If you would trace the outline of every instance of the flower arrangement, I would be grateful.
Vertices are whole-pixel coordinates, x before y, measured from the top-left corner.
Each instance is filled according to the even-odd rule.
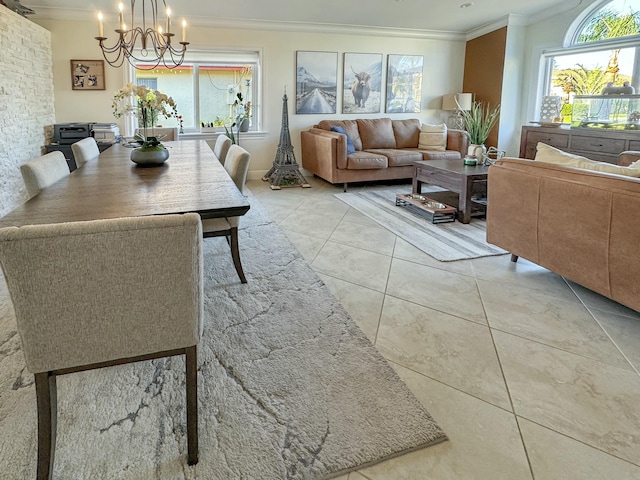
[[[251,107],[251,102],[249,101],[245,103],[241,92],[237,92],[236,99],[233,104],[234,115],[226,118],[222,123],[224,127],[226,136],[231,139],[233,144],[239,144],[240,134],[241,131],[247,131],[249,125],[246,123],[246,129],[242,128],[244,122],[248,122],[250,117]],[[236,130],[234,135],[234,126]],[[218,116],[215,120],[219,120]]]
[[[251,110],[251,102],[249,101],[243,104],[243,96],[241,92],[238,92],[236,96],[237,97],[233,105],[235,106],[236,120],[241,119],[249,119]]]
[[[120,89],[115,93],[112,104],[113,113],[116,118],[119,118],[126,114],[136,115],[140,125],[144,131],[144,135],[137,134],[135,138],[140,143],[142,149],[151,150],[164,149],[158,138],[153,135],[153,129],[151,137],[147,133],[147,128],[155,126],[160,115],[166,118],[178,117],[177,106],[174,100],[165,94],[142,85],[134,85],[128,82],[124,87]],[[135,103],[131,102],[135,99]]]

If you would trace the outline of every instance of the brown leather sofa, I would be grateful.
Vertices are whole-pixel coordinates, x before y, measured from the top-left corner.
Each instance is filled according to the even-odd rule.
[[[467,132],[459,130],[447,130],[446,151],[426,150],[419,150],[420,124],[419,119],[393,120],[386,118],[372,119],[340,120],[324,120],[312,128],[301,132],[302,150],[302,165],[304,169],[332,183],[343,183],[345,192],[349,183],[354,182],[413,178],[414,162],[418,160],[441,159],[449,158],[461,159],[466,155],[469,143]],[[355,153],[347,154],[347,134],[352,141],[355,148]],[[346,134],[331,131],[331,127],[342,127]]]
[[[637,251],[640,234],[640,223],[636,221],[636,212],[640,211],[640,179],[523,159],[503,158],[490,167],[488,177],[487,241],[511,252],[513,262],[522,257],[635,310],[640,312],[640,256]]]

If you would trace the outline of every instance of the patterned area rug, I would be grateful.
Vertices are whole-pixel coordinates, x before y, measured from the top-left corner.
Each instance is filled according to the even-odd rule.
[[[385,187],[334,194],[339,199],[429,255],[440,261],[451,261],[505,254],[506,251],[486,242],[485,220],[475,218],[468,224],[456,222],[433,224],[403,207],[395,205],[396,193],[411,193],[411,186],[400,185],[392,187]],[[439,188],[423,186],[423,193],[450,204],[457,205],[457,199],[452,202],[440,197],[447,194],[452,195],[451,192],[446,192]]]
[[[328,478],[446,440],[444,433],[344,310],[275,223],[271,222],[256,199],[251,197],[251,210],[241,221],[240,244],[243,264],[249,283],[243,286],[237,278],[226,241],[220,238],[205,239],[205,331],[199,350],[200,463],[192,468],[186,465],[184,362],[178,357],[115,367],[58,377],[58,432],[54,479],[219,479],[311,479]],[[0,279],[0,478],[35,478],[36,450],[36,406],[32,374],[27,373],[4,280]]]

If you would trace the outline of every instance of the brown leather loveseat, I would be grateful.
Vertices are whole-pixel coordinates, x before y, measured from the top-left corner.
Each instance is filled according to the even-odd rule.
[[[490,167],[488,179],[487,241],[503,248],[515,255],[525,258],[628,307],[640,312],[640,256],[637,251],[640,237],[640,224],[637,220],[637,214],[640,210],[640,179],[615,174],[599,172],[523,159],[503,158]]]
[[[459,130],[447,130],[445,150],[435,150],[419,149],[421,126],[419,119],[393,120],[386,118],[371,119],[339,120],[324,120],[312,128],[301,132],[302,150],[302,165],[304,169],[332,183],[343,183],[345,192],[348,183],[355,182],[412,178],[415,161],[435,159],[462,159],[467,153],[469,142],[467,132]],[[347,135],[353,144],[354,152],[348,155]],[[331,127],[341,127],[347,134],[331,131]]]

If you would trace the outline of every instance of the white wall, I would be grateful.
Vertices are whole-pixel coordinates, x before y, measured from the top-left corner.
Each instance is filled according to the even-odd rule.
[[[355,35],[344,33],[330,33],[282,32],[245,29],[224,29],[193,26],[189,28],[189,39],[193,48],[233,48],[242,47],[263,49],[262,127],[263,135],[243,134],[242,145],[251,152],[250,178],[259,178],[273,165],[279,140],[282,111],[282,98],[285,86],[289,99],[289,122],[292,142],[297,161],[301,164],[300,132],[323,119],[342,116],[312,115],[295,115],[295,54],[297,50],[321,51],[335,51],[339,53],[338,85],[342,83],[342,54],[346,52],[365,53],[382,53],[385,68],[387,54],[424,55],[424,77],[422,93],[422,113],[412,115],[396,114],[388,115],[394,118],[418,117],[425,122],[441,122],[445,117],[440,108],[442,95],[461,90],[465,44],[463,40],[407,38],[378,35]],[[111,113],[112,93],[123,85],[123,80],[121,71],[106,66],[106,92],[76,91],[71,90],[69,59],[96,59],[103,58],[94,37],[97,33],[97,24],[89,19],[85,22],[46,20],[39,21],[52,35],[56,122],[89,121],[115,121]],[[372,117],[387,116],[382,112],[366,116]],[[105,24],[105,33],[113,29]],[[357,118],[354,114],[345,118]],[[124,132],[124,124],[119,126]]]
[[[508,25],[503,72],[503,81],[501,99],[501,112],[499,124],[499,142],[498,149],[506,152],[507,156],[519,156],[519,139],[521,128],[521,116],[522,100],[523,70],[520,65],[524,52],[525,27],[520,25]]]
[[[0,217],[9,212],[26,200],[26,194],[19,167],[24,163],[43,154],[42,147],[45,143],[45,128],[53,123],[54,91],[52,77],[50,32],[6,8],[0,6],[0,44],[4,51],[0,58]]]

